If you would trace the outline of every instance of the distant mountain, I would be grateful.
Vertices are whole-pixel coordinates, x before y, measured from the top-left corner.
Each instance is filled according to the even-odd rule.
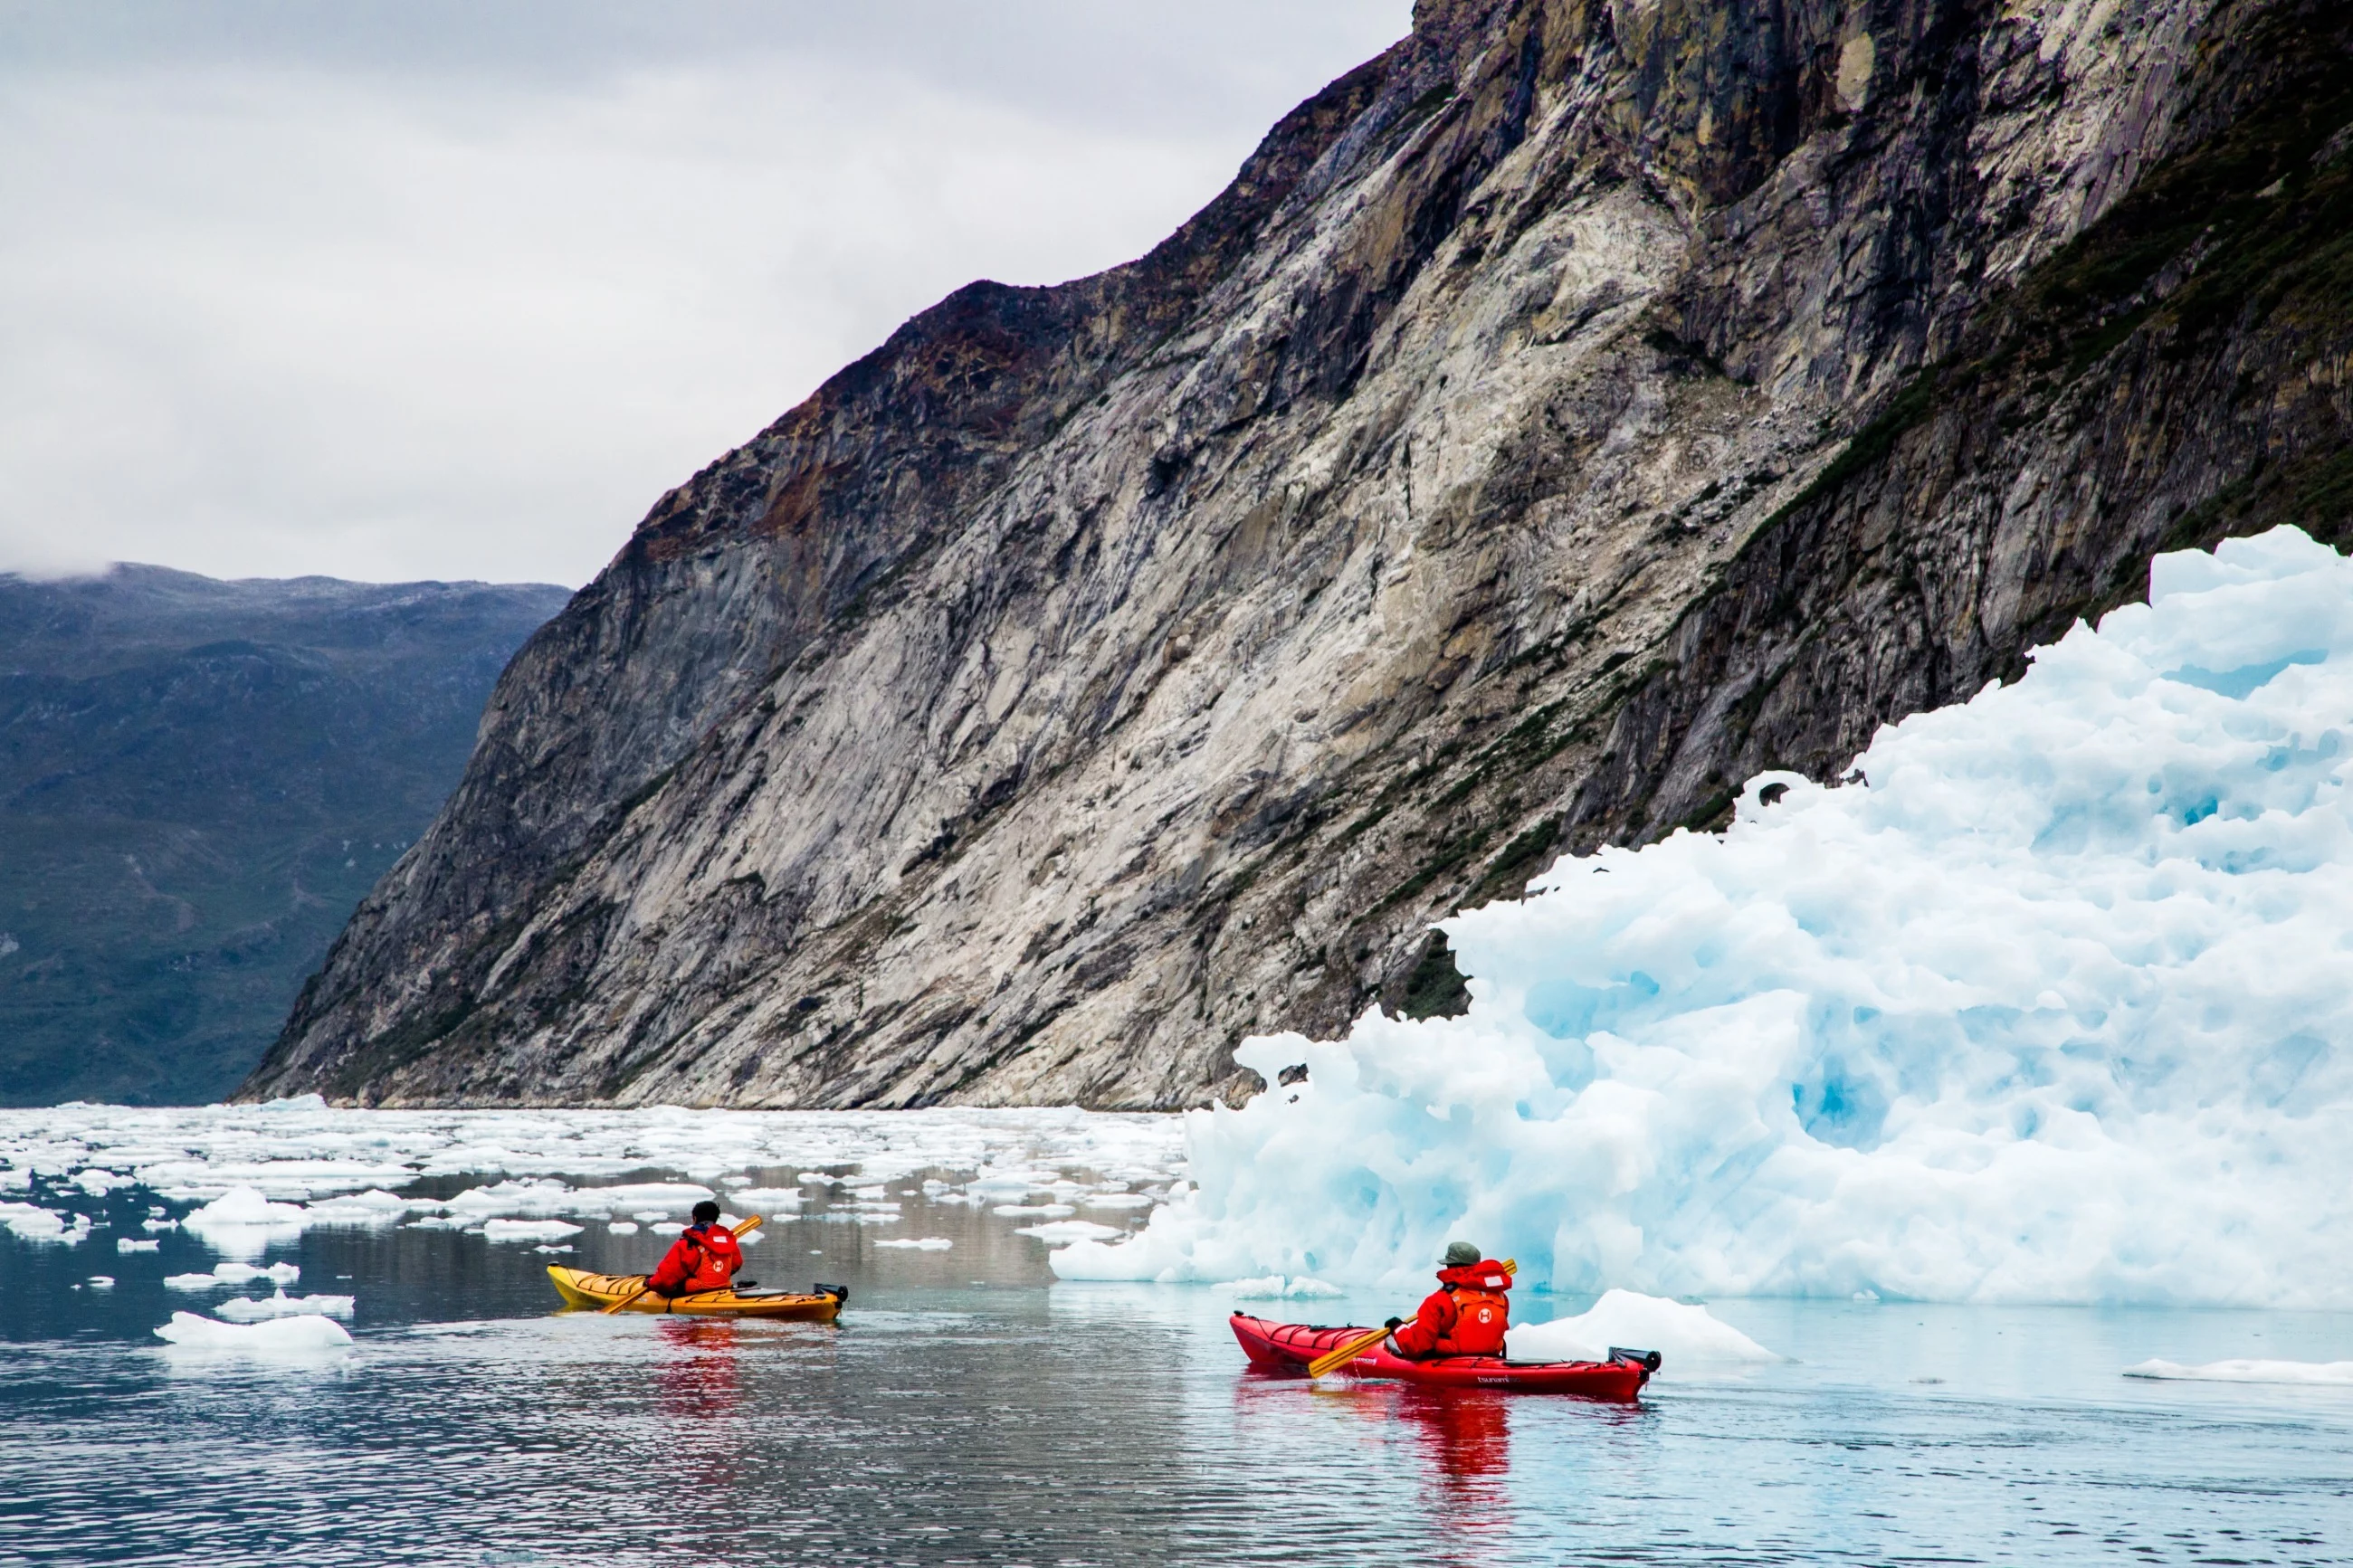
[[[212,1100],[233,1089],[275,1037],[297,992],[363,895],[427,825],[464,768],[486,698],[513,651],[569,597],[560,586],[466,584],[359,584],[322,578],[224,582],[153,567],[118,566],[100,577],[48,584],[0,574],[0,1103],[24,1105],[79,1099],[157,1103]]]

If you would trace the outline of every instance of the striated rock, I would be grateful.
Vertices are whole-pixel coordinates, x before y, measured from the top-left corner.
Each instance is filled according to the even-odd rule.
[[[1425,1013],[1460,1006],[1461,982],[1429,921],[1519,889],[1558,851],[1718,821],[1738,778],[1767,765],[1833,773],[1882,721],[1971,691],[2077,616],[2133,595],[2152,550],[2295,517],[2334,535],[2346,528],[2348,21],[2318,0],[1827,4],[1827,0],[1458,0],[1420,5],[1412,36],[1289,115],[1218,200],[1143,261],[1053,289],[971,285],[659,502],[615,563],[518,657],[494,697],[470,773],[434,827],[370,895],[247,1089],[393,1103],[617,1100],[779,1105],[1056,1101],[1166,1107],[1250,1087],[1230,1053],[1246,1032],[1337,1030],[1376,1000]]]

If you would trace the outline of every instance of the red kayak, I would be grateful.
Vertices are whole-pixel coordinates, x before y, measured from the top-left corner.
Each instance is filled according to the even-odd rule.
[[[1611,1348],[1609,1362],[1520,1363],[1495,1356],[1461,1355],[1415,1361],[1395,1356],[1383,1346],[1361,1355],[1342,1369],[1348,1376],[1394,1380],[1431,1386],[1494,1388],[1568,1394],[1631,1403],[1662,1362],[1658,1352]],[[1368,1327],[1324,1326],[1276,1323],[1235,1311],[1229,1323],[1254,1370],[1303,1376],[1309,1362],[1372,1330]]]

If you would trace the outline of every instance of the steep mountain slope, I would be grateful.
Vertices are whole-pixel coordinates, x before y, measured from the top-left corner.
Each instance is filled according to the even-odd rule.
[[[360,898],[426,826],[463,769],[485,699],[512,652],[569,596],[559,587],[425,584],[384,587],[324,580],[224,582],[150,567],[121,566],[94,579],[48,584],[0,575],[0,1104],[42,1104],[72,1098],[148,1103],[214,1100],[234,1089],[269,1047],[290,1001]]]
[[[1050,1100],[1166,1106],[1242,1087],[1229,1052],[1247,1031],[1333,1031],[1377,999],[1419,1013],[1458,1005],[1462,984],[1427,921],[1517,888],[1558,850],[1710,823],[1736,779],[1767,764],[1835,771],[1880,721],[1972,690],[2073,616],[2127,595],[2154,547],[2303,511],[2342,521],[2348,25],[2338,7],[2298,1],[1460,0],[1419,6],[1413,36],[1288,116],[1216,203],[1142,262],[1057,289],[966,288],[659,503],[608,571],[528,647],[501,684],[468,777],[434,828],[368,898],[246,1093],[316,1089],[370,1101],[624,1100],[780,1104]]]

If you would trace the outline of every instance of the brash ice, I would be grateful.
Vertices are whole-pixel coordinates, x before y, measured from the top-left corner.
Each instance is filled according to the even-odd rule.
[[[1457,1233],[1522,1259],[1524,1280],[1581,1292],[1877,1294],[1955,1300],[2353,1306],[2353,564],[2292,528],[2155,560],[2149,596],[2039,650],[2021,681],[1883,729],[1838,787],[1773,773],[1749,782],[1730,829],[1560,861],[1530,893],[1444,922],[1472,982],[1467,1016],[1414,1023],[1368,1013],[1342,1041],[1257,1037],[1237,1054],[1269,1082],[1303,1060],[1307,1080],[1188,1119],[1193,1192],[1123,1245],[1081,1242],[1054,1256],[1062,1277],[1211,1280],[1274,1273],[1402,1284]]]

